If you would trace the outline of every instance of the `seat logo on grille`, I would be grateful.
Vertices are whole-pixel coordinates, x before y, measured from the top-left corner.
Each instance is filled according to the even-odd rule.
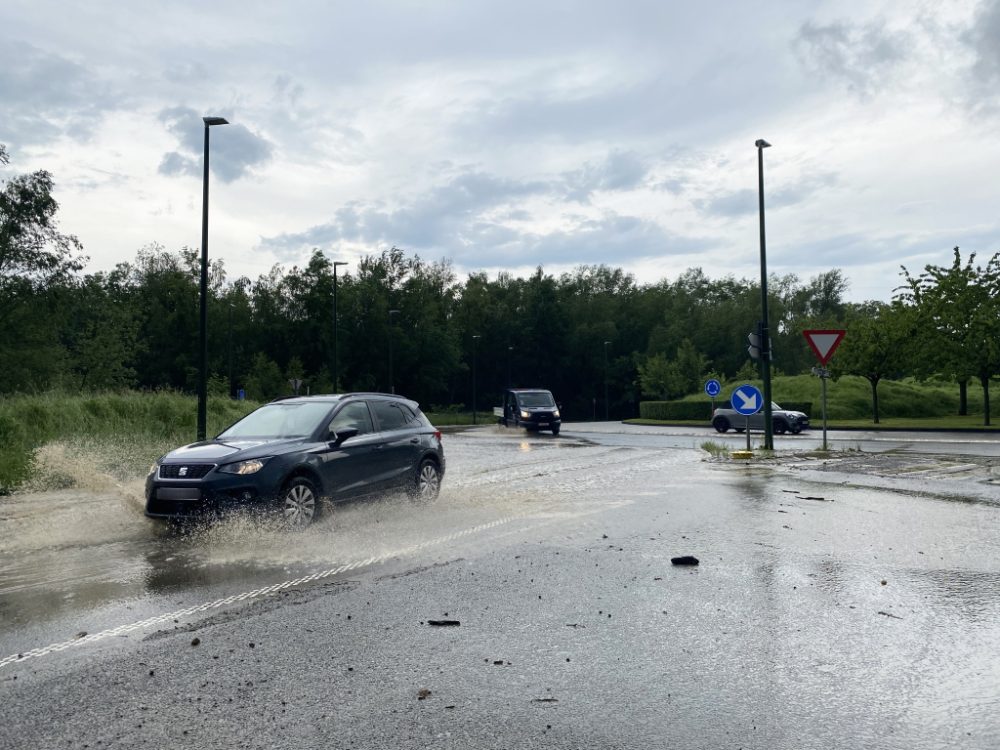
[[[178,474],[181,478],[182,477],[186,476],[188,471],[188,467],[184,466],[181,466],[179,470]]]

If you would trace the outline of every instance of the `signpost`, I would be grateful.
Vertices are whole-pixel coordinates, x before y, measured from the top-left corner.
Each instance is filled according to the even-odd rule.
[[[823,444],[823,451],[827,450],[827,381],[830,376],[830,372],[826,365],[844,338],[846,331],[842,329],[812,329],[803,331],[805,338],[820,362],[820,367],[812,367],[812,373],[820,377],[822,385]]]
[[[705,392],[712,400],[712,412],[714,415],[715,407],[715,399],[721,392],[722,388],[721,383],[715,378],[707,380],[704,387]]]
[[[760,411],[763,405],[764,401],[761,391],[751,384],[743,384],[735,389],[730,398],[731,407],[740,414],[746,416],[746,423],[745,427],[747,442],[747,446],[746,450],[750,452],[750,439],[749,416],[755,414]]]

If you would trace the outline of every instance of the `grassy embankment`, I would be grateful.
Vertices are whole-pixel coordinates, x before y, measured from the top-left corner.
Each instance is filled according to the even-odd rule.
[[[888,429],[983,429],[983,405],[982,390],[978,383],[970,383],[968,390],[968,416],[958,417],[959,394],[958,385],[952,382],[933,381],[921,382],[908,379],[900,381],[882,381],[879,386],[880,422],[878,427]],[[858,376],[844,376],[828,382],[827,418],[830,427],[873,428],[872,416],[871,389],[868,381]],[[775,402],[813,402],[811,419],[814,426],[822,424],[820,379],[810,375],[776,376],[772,381],[772,393]],[[706,424],[710,418],[711,400],[702,393],[688,396],[681,400],[705,403],[706,421],[688,422],[692,424]],[[991,422],[997,422],[1000,414],[1000,389],[991,385]],[[723,385],[723,396],[727,397],[742,381],[730,381]],[[664,424],[656,420],[626,420],[636,424]],[[762,387],[761,381],[751,381],[758,388]],[[716,406],[722,406],[721,398],[716,400]],[[990,429],[1000,429],[995,423]]]
[[[9,492],[34,474],[32,467],[44,446],[60,445],[95,464],[95,468],[125,478],[141,474],[155,458],[174,447],[194,441],[196,433],[197,397],[171,392],[123,392],[96,394],[51,393],[0,397],[0,495]],[[215,434],[258,405],[253,402],[241,402],[223,398],[210,398],[208,404],[208,434]]]

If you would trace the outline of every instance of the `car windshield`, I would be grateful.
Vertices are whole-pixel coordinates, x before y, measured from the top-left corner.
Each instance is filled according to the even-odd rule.
[[[219,440],[246,438],[287,438],[304,437],[314,433],[330,412],[333,404],[328,402],[286,403],[267,404],[253,412],[217,436]]]
[[[552,395],[548,392],[531,392],[529,393],[522,393],[518,394],[518,401],[522,407],[551,407],[555,405]]]

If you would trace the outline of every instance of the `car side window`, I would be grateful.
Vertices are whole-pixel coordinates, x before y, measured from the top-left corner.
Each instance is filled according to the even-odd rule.
[[[347,404],[337,412],[330,424],[329,431],[334,432],[348,428],[358,428],[358,434],[366,434],[375,432],[367,403],[362,401]]]
[[[395,403],[388,401],[373,401],[373,406],[381,431],[388,431],[400,429],[404,427],[408,420],[406,416],[403,412],[400,404]]]

